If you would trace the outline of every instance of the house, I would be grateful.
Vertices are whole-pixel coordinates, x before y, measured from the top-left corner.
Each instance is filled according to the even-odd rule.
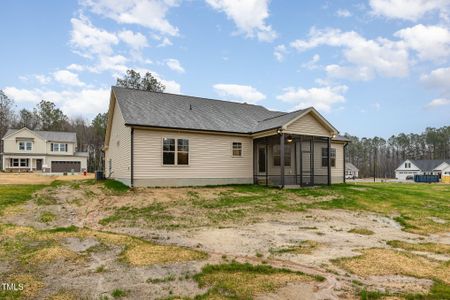
[[[400,165],[395,171],[396,179],[401,180],[412,180],[414,177],[414,175],[437,175],[441,176],[444,170],[446,170],[450,164],[450,160],[410,160],[408,159],[403,162]]]
[[[42,171],[55,173],[72,172],[80,172],[87,169],[87,161],[88,153],[82,152],[76,152],[77,144],[76,133],[70,132],[36,131],[25,128],[20,129],[9,129],[2,139],[3,145],[3,171],[20,172]]]
[[[354,179],[359,177],[359,170],[356,166],[351,163],[346,163],[345,166],[345,175],[347,179]]]
[[[120,181],[130,186],[180,186],[238,184],[248,184],[252,183],[278,186],[293,185],[303,186],[310,185],[340,183],[344,181],[344,152],[348,139],[337,135],[338,131],[312,107],[288,113],[268,110],[262,106],[165,93],[144,91],[118,87],[112,87],[110,100],[108,122],[105,140],[105,175]]]

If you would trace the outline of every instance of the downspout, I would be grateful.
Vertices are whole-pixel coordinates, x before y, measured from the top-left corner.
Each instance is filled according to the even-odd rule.
[[[134,129],[132,126],[131,131],[131,160],[130,173],[131,171],[130,178],[130,186],[133,187],[134,187]]]
[[[346,183],[346,148],[348,144],[348,143],[347,141],[344,145],[343,150],[343,182]]]

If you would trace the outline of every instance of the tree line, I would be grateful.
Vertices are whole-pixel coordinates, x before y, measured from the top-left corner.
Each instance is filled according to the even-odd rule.
[[[407,159],[419,160],[426,159],[450,159],[450,126],[444,126],[440,128],[433,128],[429,127],[423,132],[419,134],[413,133],[406,134],[402,133],[392,136],[386,140],[380,137],[366,138],[361,138],[347,134],[344,135],[351,140],[346,149],[346,161],[354,164],[360,171],[359,173],[360,177],[371,177],[375,174],[377,177],[386,178],[391,178],[395,177],[395,169],[399,166],[401,162]]]
[[[77,152],[88,152],[88,171],[91,172],[97,170],[102,169],[104,165],[102,149],[105,137],[107,124],[107,112],[98,114],[90,121],[82,117],[69,118],[55,103],[49,100],[41,100],[34,108],[30,109],[23,108],[17,111],[15,102],[0,89],[0,138],[4,136],[8,129],[13,128],[18,129],[26,127],[32,130],[53,131],[61,131],[76,132],[77,136]],[[133,70],[128,70],[123,78],[117,78],[116,86],[160,92],[165,91],[165,86],[156,79],[151,73],[147,73],[143,76]],[[0,145],[0,150],[3,150],[2,145]],[[0,158],[0,168],[2,161]]]

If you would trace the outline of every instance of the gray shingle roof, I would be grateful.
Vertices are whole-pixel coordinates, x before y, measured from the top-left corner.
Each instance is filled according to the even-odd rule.
[[[32,131],[45,140],[49,141],[62,142],[71,142],[75,143],[77,142],[76,137],[76,133],[72,132],[64,132],[46,131],[42,131],[32,130]],[[6,136],[11,134],[21,129],[8,129],[8,130],[5,135]]]
[[[437,167],[444,162],[446,162],[450,164],[450,160],[446,160],[443,159],[439,160],[409,160],[422,171],[426,172],[430,172],[434,170]]]
[[[122,113],[126,124],[133,125],[202,130],[242,133],[251,133],[269,129],[279,127],[285,122],[297,116],[301,111],[289,113],[271,111],[262,106],[249,104],[210,99],[165,93],[152,92],[116,87],[112,87]]]

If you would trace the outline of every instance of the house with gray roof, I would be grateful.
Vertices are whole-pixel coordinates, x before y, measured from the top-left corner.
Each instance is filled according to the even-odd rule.
[[[279,186],[292,185],[304,186],[309,185],[339,183],[345,181],[344,152],[348,139],[338,135],[339,131],[312,107],[292,112],[271,111],[260,105],[256,105],[166,93],[154,92],[131,89],[113,86],[111,91],[108,120],[104,149],[105,153],[105,174],[130,186],[182,186],[254,183]]]
[[[359,170],[354,164],[347,162],[345,165],[345,175],[347,179],[354,179],[359,177]]]
[[[443,175],[450,166],[450,159],[446,160],[440,159],[442,160],[412,160],[408,159],[403,162],[400,165],[395,171],[396,179],[403,181],[408,180],[412,180],[414,177],[414,175]]]
[[[77,142],[76,133],[72,132],[38,131],[25,128],[19,129],[9,129],[3,137],[2,164],[3,171],[16,172],[50,172],[54,173],[75,172],[81,172],[87,169],[87,161],[88,153],[84,152],[77,152]]]

